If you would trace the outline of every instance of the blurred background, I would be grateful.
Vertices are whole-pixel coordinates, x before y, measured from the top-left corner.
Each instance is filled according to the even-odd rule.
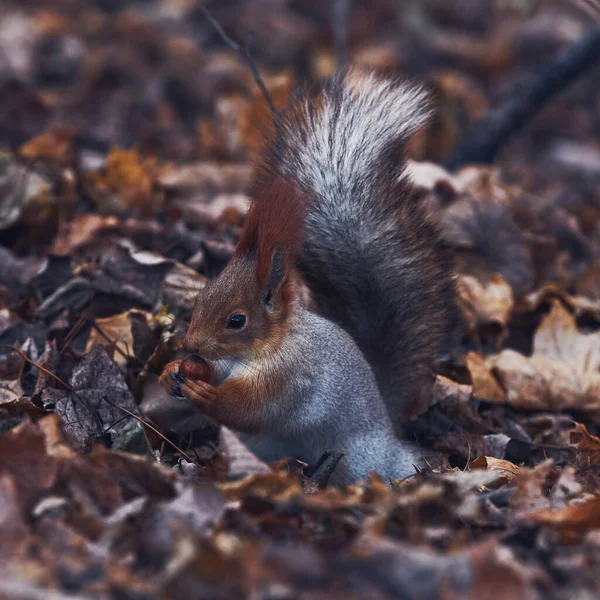
[[[108,145],[131,146],[164,159],[197,159],[240,160],[244,155],[239,123],[256,90],[250,70],[207,21],[201,6],[206,5],[233,39],[243,44],[247,43],[269,86],[301,83],[327,76],[335,69],[336,56],[351,63],[418,78],[433,89],[439,110],[432,136],[413,149],[415,157],[443,161],[471,123],[483,115],[489,106],[529,85],[530,76],[558,50],[581,37],[598,23],[600,11],[593,0],[349,0],[326,2],[311,0],[222,0],[205,3],[194,0],[3,0],[0,22],[0,146],[14,149],[52,126],[67,125],[79,129],[84,149],[103,151]],[[564,153],[561,138],[588,142],[599,134],[598,85],[600,74],[596,71],[538,118],[520,139],[519,152],[535,155],[537,161],[560,160]]]

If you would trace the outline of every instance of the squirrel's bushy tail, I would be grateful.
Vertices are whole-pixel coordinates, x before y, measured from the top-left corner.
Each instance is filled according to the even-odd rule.
[[[305,237],[300,267],[321,312],[349,332],[373,368],[382,394],[393,417],[402,418],[427,406],[432,381],[431,367],[454,317],[455,301],[451,266],[439,249],[437,231],[419,202],[412,198],[404,171],[403,148],[408,136],[416,131],[427,119],[426,95],[419,88],[351,71],[334,79],[317,95],[304,94],[281,114],[277,136],[267,149],[262,175],[281,177],[294,181],[311,200],[305,224]]]

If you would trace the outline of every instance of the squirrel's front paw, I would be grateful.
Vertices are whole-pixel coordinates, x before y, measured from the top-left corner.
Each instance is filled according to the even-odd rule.
[[[190,401],[195,405],[197,409],[204,413],[210,413],[217,399],[218,395],[216,388],[208,383],[187,378],[181,386],[181,393]]]
[[[159,378],[159,383],[169,394],[177,397],[181,397],[180,370],[182,360],[176,360],[167,364]]]

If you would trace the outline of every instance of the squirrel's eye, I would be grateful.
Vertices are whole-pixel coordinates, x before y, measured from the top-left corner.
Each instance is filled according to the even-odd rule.
[[[234,314],[229,318],[227,327],[231,329],[242,329],[246,323],[246,317],[241,314]]]

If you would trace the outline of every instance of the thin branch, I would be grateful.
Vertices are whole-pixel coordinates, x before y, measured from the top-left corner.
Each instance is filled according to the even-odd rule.
[[[250,69],[254,79],[269,107],[276,131],[278,131],[278,112],[271,96],[261,76],[258,68],[251,54],[250,47],[250,39],[242,46],[230,37],[225,31],[217,19],[211,13],[206,6],[201,6],[200,9],[204,15],[222,39],[229,47],[242,56]]]
[[[102,399],[108,404],[114,408],[120,410],[154,432],[162,439],[170,445],[191,463],[201,466],[185,452],[158,430],[143,419],[124,407],[110,401],[106,396],[102,396]]]
[[[82,314],[71,330],[67,335],[63,343],[63,347],[59,352],[59,356],[67,349],[73,340],[78,334],[87,321],[89,315],[89,311]]]
[[[490,111],[479,121],[475,124],[471,131],[457,147],[446,162],[447,168],[454,170],[468,163],[491,163],[509,138],[535,117],[543,106],[571,84],[579,76],[599,64],[600,48],[600,27],[596,27],[586,35],[562,50],[537,73],[531,75],[531,82],[527,89],[514,89],[505,102]]]

